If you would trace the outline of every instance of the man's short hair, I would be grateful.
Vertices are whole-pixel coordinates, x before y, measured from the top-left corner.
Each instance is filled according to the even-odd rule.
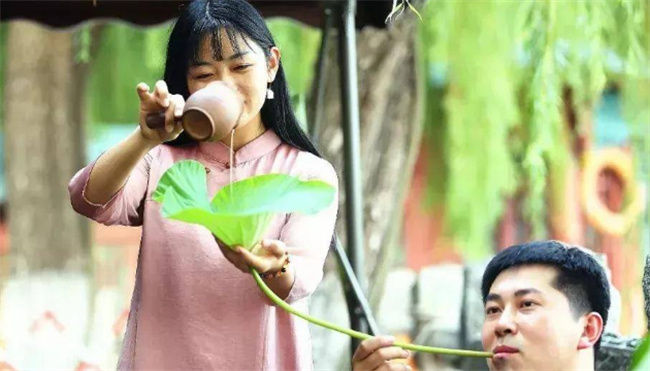
[[[588,253],[575,246],[570,246],[558,241],[539,241],[515,245],[501,251],[490,261],[484,273],[481,286],[483,302],[485,304],[487,296],[494,281],[501,272],[514,267],[539,264],[556,268],[559,273],[551,285],[566,296],[573,314],[577,318],[582,315],[593,311],[599,313],[603,320],[603,328],[607,322],[609,308],[611,303],[608,279],[604,270],[596,260]],[[599,350],[600,343],[599,338],[594,347],[595,353]]]

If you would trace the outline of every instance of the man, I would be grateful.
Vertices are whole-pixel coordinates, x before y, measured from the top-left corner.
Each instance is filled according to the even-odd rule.
[[[483,276],[481,288],[485,312],[482,334],[483,349],[494,353],[493,357],[487,360],[489,369],[494,371],[543,370],[594,370],[596,354],[599,348],[601,335],[607,320],[610,303],[609,285],[604,271],[592,256],[576,247],[571,247],[556,241],[541,241],[512,246],[498,253],[489,263]],[[409,370],[407,365],[389,361],[404,358],[409,355],[399,348],[391,347],[392,339],[388,337],[377,337],[363,342],[356,351],[352,361],[354,371],[381,370]]]

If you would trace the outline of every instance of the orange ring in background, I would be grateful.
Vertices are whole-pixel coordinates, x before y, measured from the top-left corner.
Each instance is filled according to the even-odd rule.
[[[614,236],[623,236],[637,220],[638,216],[645,209],[645,187],[635,181],[632,155],[619,148],[608,148],[590,152],[586,154],[582,173],[581,190],[581,197],[583,206],[588,222],[597,230],[602,233]],[[599,196],[598,191],[598,177],[604,170],[611,170],[621,181],[623,185],[623,192],[629,200],[621,212],[613,212],[606,206]]]

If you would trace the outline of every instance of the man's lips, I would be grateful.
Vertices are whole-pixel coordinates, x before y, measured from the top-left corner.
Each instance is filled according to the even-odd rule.
[[[510,354],[514,353],[518,353],[520,351],[516,348],[515,348],[503,345],[498,345],[493,351],[494,354],[506,353]]]

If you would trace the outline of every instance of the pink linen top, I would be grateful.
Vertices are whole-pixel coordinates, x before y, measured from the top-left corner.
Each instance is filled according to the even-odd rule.
[[[89,202],[83,195],[94,163],[79,171],[70,181],[69,190],[73,208],[81,214],[106,225],[116,224],[134,226],[143,225],[135,284],[126,332],[117,369],[124,370],[308,370],[313,369],[310,334],[306,322],[274,306],[258,288],[251,275],[240,272],[223,256],[210,232],[203,227],[163,218],[160,205],[151,198],[163,173],[174,163],[187,159],[197,160],[206,166],[209,198],[230,182],[228,147],[218,141],[186,147],[157,146],[144,157],[130,175],[124,187],[106,204],[100,205]],[[334,229],[338,202],[336,198],[329,208],[315,215],[286,214],[276,215],[264,237],[281,240],[287,245],[295,272],[295,281],[286,301],[301,311],[308,312],[308,298],[322,279],[324,262]],[[320,179],[338,188],[337,176],[333,168],[327,161],[285,143],[271,129],[239,150],[234,155],[234,181],[261,174],[282,173],[297,176],[302,179]]]

